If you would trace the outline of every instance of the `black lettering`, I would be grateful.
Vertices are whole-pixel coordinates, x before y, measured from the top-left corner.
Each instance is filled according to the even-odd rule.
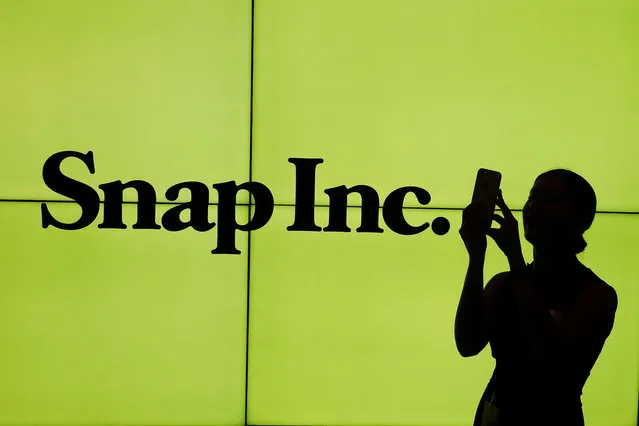
[[[81,207],[82,211],[79,220],[73,223],[67,224],[58,221],[52,216],[47,207],[46,203],[41,203],[42,223],[42,228],[46,228],[51,225],[59,229],[68,230],[76,230],[81,229],[91,224],[96,218],[99,212],[99,197],[96,191],[86,184],[73,179],[64,175],[60,167],[63,160],[71,157],[80,159],[87,167],[91,174],[95,173],[94,161],[92,151],[89,151],[85,154],[73,151],[64,151],[52,155],[45,162],[43,169],[43,178],[45,183],[50,189],[59,194],[72,199]]]
[[[361,226],[357,228],[357,232],[383,233],[383,229],[378,226],[379,216],[379,197],[374,188],[364,185],[359,185],[349,188],[343,185],[341,186],[327,189],[324,192],[329,195],[329,224],[324,229],[324,231],[333,232],[349,232],[351,231],[347,224],[347,198],[348,194],[355,192],[360,194],[362,202],[361,213]]]
[[[286,228],[290,231],[300,231],[321,232],[321,228],[315,224],[314,219],[315,197],[315,169],[318,164],[323,163],[323,159],[288,158],[288,161],[296,166],[296,178],[295,215],[294,224]]]
[[[191,201],[183,203],[166,211],[162,218],[162,225],[164,229],[175,232],[183,230],[190,226],[194,229],[201,232],[208,231],[217,225],[208,221],[208,215],[209,195],[208,186],[200,182],[191,181],[189,182],[183,182],[172,186],[166,192],[166,198],[171,201],[177,200],[179,193],[181,189],[188,189],[191,193]],[[180,218],[181,212],[190,208],[190,220],[187,222],[182,222]]]
[[[260,228],[268,222],[272,216],[274,208],[274,201],[273,196],[269,189],[263,184],[258,182],[249,182],[238,185],[233,181],[212,185],[219,192],[218,215],[218,233],[217,237],[218,246],[210,253],[215,254],[240,254],[235,245],[235,234],[236,230],[247,231],[255,230]],[[251,195],[255,197],[255,212],[253,218],[249,218],[247,225],[241,225],[236,222],[235,214],[236,212],[236,198],[238,190],[247,190]]]
[[[403,214],[403,203],[406,195],[411,192],[415,194],[420,204],[427,205],[431,200],[430,194],[423,188],[408,186],[410,187],[402,187],[393,191],[386,199],[383,206],[383,215],[385,222],[390,229],[399,234],[404,235],[412,235],[420,233],[429,227],[428,221],[419,227],[414,227],[407,223]]]
[[[103,223],[99,224],[98,228],[102,229],[106,228],[113,229],[125,229],[128,227],[123,222],[123,195],[124,189],[128,188],[135,189],[138,195],[137,210],[137,222],[131,227],[134,229],[162,229],[155,221],[156,194],[152,185],[146,181],[138,180],[134,180],[126,183],[119,181],[115,181],[99,185],[99,188],[103,190],[104,194],[104,216]]]

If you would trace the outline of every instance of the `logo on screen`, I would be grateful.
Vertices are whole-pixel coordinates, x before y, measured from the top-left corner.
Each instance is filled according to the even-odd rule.
[[[83,162],[90,174],[96,174],[93,152],[82,153],[73,151],[63,151],[49,156],[43,167],[43,179],[48,188],[56,193],[69,198],[81,207],[81,217],[73,223],[65,223],[54,218],[45,203],[41,203],[42,228],[51,226],[63,230],[78,230],[90,226],[96,219],[103,204],[103,221],[96,226],[101,229],[126,229],[127,225],[123,221],[123,191],[130,188],[137,192],[137,221],[131,227],[135,229],[163,229],[175,232],[190,228],[200,232],[209,231],[217,226],[217,246],[211,254],[240,254],[235,239],[237,231],[255,231],[266,225],[272,216],[275,204],[272,192],[263,184],[255,181],[237,184],[234,180],[211,185],[218,193],[218,213],[216,222],[209,221],[209,188],[205,183],[194,181],[180,182],[168,188],[165,193],[166,200],[177,201],[180,191],[184,190],[190,192],[190,201],[179,203],[167,210],[160,218],[161,225],[157,223],[155,189],[148,181],[134,180],[123,183],[119,180],[97,185],[104,195],[102,204],[97,191],[85,183],[65,175],[61,170],[62,162],[70,158],[76,158]],[[355,230],[360,233],[384,233],[379,224],[380,199],[376,189],[366,185],[358,185],[348,188],[344,185],[323,190],[329,197],[329,224],[323,228],[316,225],[314,216],[315,200],[315,177],[317,165],[325,161],[320,158],[288,158],[295,167],[295,222],[285,229],[289,231],[314,232],[352,232],[347,225],[347,195],[358,192],[362,200],[361,225]],[[410,193],[414,194],[421,205],[427,205],[431,200],[431,196],[425,189],[414,186],[405,186],[392,191],[385,199],[381,207],[383,220],[390,230],[400,235],[416,235],[429,228],[430,224],[426,222],[419,226],[412,226],[406,220],[403,213],[405,197]],[[239,224],[235,216],[237,193],[241,190],[247,191],[254,200],[255,213],[246,224]],[[438,217],[433,220],[432,229],[436,235],[445,235],[451,227],[446,218]],[[190,219],[184,222],[180,216],[185,211],[190,212]]]

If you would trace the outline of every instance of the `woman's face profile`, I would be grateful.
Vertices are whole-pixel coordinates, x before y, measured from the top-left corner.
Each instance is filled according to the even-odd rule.
[[[523,216],[524,232],[526,240],[536,247],[556,244],[566,236],[570,226],[574,226],[571,222],[571,196],[565,184],[558,178],[543,177],[537,180],[531,190],[527,201],[523,209]]]

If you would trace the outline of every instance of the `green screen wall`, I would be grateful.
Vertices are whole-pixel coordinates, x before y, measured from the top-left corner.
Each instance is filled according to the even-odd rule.
[[[615,327],[584,389],[582,400],[588,426],[635,426],[639,377],[638,301],[639,175],[635,162],[639,155],[639,3],[633,0],[512,2],[508,1],[221,0],[5,1],[0,2],[0,221],[4,273],[0,293],[0,424],[5,425],[469,425],[495,362],[487,348],[475,358],[463,358],[456,352],[453,331],[455,313],[467,267],[467,254],[458,233],[462,210],[470,201],[476,171],[480,166],[501,171],[504,198],[518,219],[536,176],[552,167],[570,168],[588,179],[598,195],[598,215],[585,236],[589,246],[579,259],[618,291],[619,303]],[[140,179],[152,183],[158,195],[157,217],[173,206],[164,191],[180,181],[199,181],[210,186],[209,220],[217,220],[218,195],[211,185],[226,181],[264,183],[275,196],[273,218],[259,230],[236,233],[237,255],[213,254],[218,227],[206,232],[135,229],[137,192],[126,189],[123,213],[127,229],[98,229],[103,210],[93,224],[76,232],[42,227],[41,202],[61,221],[77,221],[81,207],[45,186],[41,169],[51,154],[68,150],[95,155],[94,175],[78,159],[66,159],[61,170],[97,190],[100,183]],[[316,171],[315,225],[328,225],[328,187],[370,185],[383,199],[400,186],[426,188],[433,200],[423,207],[414,195],[406,198],[405,218],[415,227],[443,216],[452,223],[449,233],[437,236],[431,229],[410,237],[392,232],[379,215],[382,233],[360,233],[361,197],[350,195],[347,219],[351,232],[293,232],[296,180],[291,158],[323,158]],[[505,257],[490,240],[483,280],[509,268]],[[238,192],[236,214],[241,224],[255,213],[247,191]],[[532,248],[519,228],[526,261],[532,261]],[[182,191],[177,202],[189,201],[188,191]]]

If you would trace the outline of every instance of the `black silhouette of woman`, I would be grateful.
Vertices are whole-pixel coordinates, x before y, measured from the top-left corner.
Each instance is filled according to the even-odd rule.
[[[583,387],[613,327],[618,300],[615,290],[579,261],[576,255],[584,251],[587,245],[582,235],[593,222],[596,210],[596,197],[593,189],[583,177],[567,169],[554,169],[541,174],[536,180],[523,210],[523,222],[526,240],[534,246],[534,261],[529,264],[509,260],[510,270],[495,275],[481,292],[475,290],[483,287],[483,258],[472,255],[455,323],[455,335],[458,351],[465,357],[478,355],[489,342],[497,364],[477,408],[473,426],[584,426],[581,398]],[[463,239],[472,234],[472,220],[467,220],[460,231]],[[503,216],[517,222],[501,199]]]

